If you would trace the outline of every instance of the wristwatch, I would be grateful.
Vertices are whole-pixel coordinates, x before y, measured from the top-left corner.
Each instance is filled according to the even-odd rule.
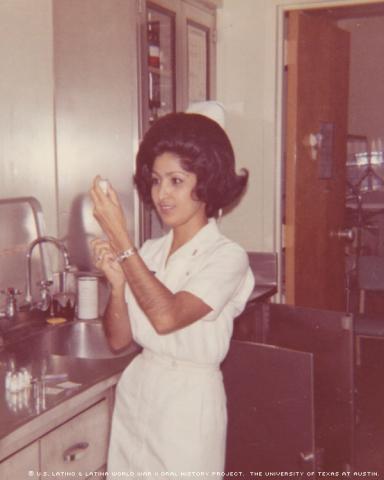
[[[132,247],[128,249],[123,251],[116,256],[116,259],[118,263],[121,263],[126,259],[136,254],[137,252],[137,251],[136,247]]]

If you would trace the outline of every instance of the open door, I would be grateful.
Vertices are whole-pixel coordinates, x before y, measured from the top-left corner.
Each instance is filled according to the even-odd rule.
[[[285,283],[286,303],[309,307],[336,310],[345,310],[344,214],[345,208],[345,177],[349,65],[349,33],[340,29],[327,17],[303,11],[291,11],[288,15],[288,54],[286,110],[286,136],[285,233]]]

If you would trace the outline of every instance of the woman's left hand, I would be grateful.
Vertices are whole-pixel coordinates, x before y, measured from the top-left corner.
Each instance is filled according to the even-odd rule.
[[[93,214],[102,229],[106,235],[116,253],[126,249],[132,244],[129,238],[128,230],[124,213],[118,198],[117,194],[109,183],[107,194],[103,191],[99,183],[101,176],[95,176],[90,193],[94,206]]]
[[[94,265],[103,272],[112,287],[118,290],[119,289],[123,288],[126,281],[123,270],[120,265],[116,260],[116,256],[110,246],[109,242],[95,237],[90,243]]]

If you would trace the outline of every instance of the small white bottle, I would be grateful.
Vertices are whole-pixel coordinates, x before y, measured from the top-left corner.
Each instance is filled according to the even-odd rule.
[[[78,296],[77,315],[78,319],[88,320],[89,319],[94,319],[98,318],[98,278],[94,276],[83,276],[78,278]]]
[[[11,374],[10,383],[10,387],[9,389],[11,393],[16,393],[20,391],[22,387],[20,380],[20,377],[19,372],[15,372]]]
[[[101,178],[98,183],[101,189],[106,195],[108,194],[109,184],[108,180],[106,179]]]
[[[12,371],[8,371],[6,372],[5,381],[5,386],[6,390],[9,390],[11,386]]]
[[[24,389],[29,387],[31,382],[31,376],[27,368],[23,367],[20,371],[22,375],[23,383],[23,387]]]

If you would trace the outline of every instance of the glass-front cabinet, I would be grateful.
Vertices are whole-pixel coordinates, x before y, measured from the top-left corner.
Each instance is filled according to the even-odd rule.
[[[152,0],[143,3],[141,9],[141,95],[141,135],[160,117],[173,111],[185,111],[191,103],[215,98],[216,76],[215,68],[216,50],[216,10],[221,4],[221,0]],[[143,206],[141,210],[141,242],[148,238],[159,236],[164,232],[155,213],[147,211]]]
[[[187,82],[188,104],[201,101],[207,100],[211,98],[210,86],[210,81],[212,74],[212,65],[210,59],[210,48],[211,36],[216,34],[207,25],[187,20],[187,71],[188,75]]]
[[[176,90],[175,86],[176,80],[175,61],[176,57],[175,52],[175,13],[160,7],[155,4],[150,3],[147,5],[146,18],[146,34],[147,48],[146,63],[148,87],[148,121],[150,126],[158,117],[176,110]]]

